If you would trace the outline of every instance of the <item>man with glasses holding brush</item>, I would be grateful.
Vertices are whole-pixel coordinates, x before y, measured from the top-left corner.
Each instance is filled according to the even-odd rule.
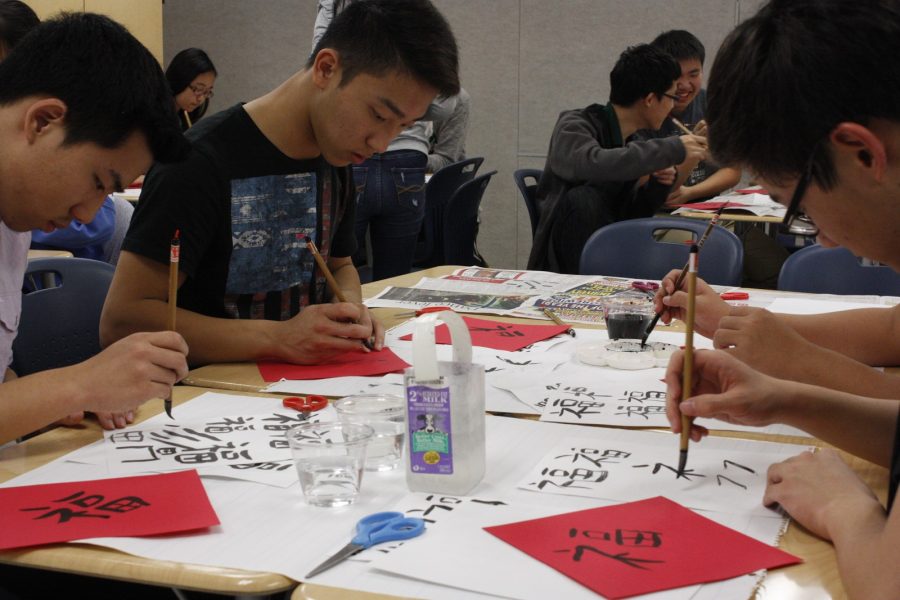
[[[900,3],[895,0],[774,0],[730,34],[718,54],[710,79],[708,118],[714,156],[724,164],[741,165],[757,175],[774,199],[787,206],[787,224],[803,213],[816,225],[820,244],[846,247],[855,254],[879,260],[900,271],[900,108],[900,62],[874,59],[900,53]],[[834,543],[840,573],[849,598],[895,598],[900,596],[900,513],[891,509],[900,479],[900,439],[898,432],[900,389],[894,376],[876,373],[865,364],[900,365],[900,309],[873,309],[799,318],[737,308],[726,314],[708,292],[698,296],[698,327],[728,351],[701,351],[694,354],[694,384],[690,399],[680,403],[683,355],[675,353],[667,373],[669,419],[674,431],[681,432],[680,415],[712,417],[747,425],[788,424],[891,470],[887,508],[833,450],[805,453],[769,468],[764,504],[779,505],[808,530]],[[669,275],[658,307],[667,311],[666,319],[682,315],[682,292],[674,292]],[[770,325],[767,344],[748,336],[747,320]],[[707,432],[694,424],[689,434],[697,442]]]
[[[540,217],[528,263],[528,269],[578,274],[581,253],[587,240],[594,231],[613,222],[651,216],[662,206],[675,180],[675,165],[706,154],[706,138],[692,135],[650,140],[628,141],[638,129],[658,129],[677,101],[675,82],[681,73],[678,63],[666,53],[645,44],[626,49],[620,56],[610,74],[610,100],[607,105],[593,104],[585,108],[565,111],[560,114],[550,141],[546,165],[538,183],[536,194]]]

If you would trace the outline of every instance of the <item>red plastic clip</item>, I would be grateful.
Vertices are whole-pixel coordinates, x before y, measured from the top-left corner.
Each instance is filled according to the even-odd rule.
[[[326,397],[318,395],[310,395],[302,397],[287,397],[283,399],[283,406],[301,412],[313,412],[324,409],[328,405],[328,401]]]

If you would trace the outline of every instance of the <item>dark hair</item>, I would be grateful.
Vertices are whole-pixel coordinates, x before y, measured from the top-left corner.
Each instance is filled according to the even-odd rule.
[[[150,52],[123,27],[105,16],[88,13],[72,13],[47,20],[22,39],[0,66],[0,107],[32,96],[47,95],[61,99],[67,105],[65,145],[91,142],[105,148],[118,148],[135,130],[143,133],[156,160],[162,162],[178,160],[185,155],[189,146],[178,128],[171,95],[160,66]]]
[[[218,74],[211,60],[204,50],[197,48],[188,48],[179,52],[174,56],[166,70],[165,75],[173,96],[176,96],[187,88],[198,75],[211,71],[216,77]],[[189,114],[192,123],[200,119],[208,109],[210,99],[208,96],[201,105]],[[186,129],[188,125],[183,119],[183,115],[178,111],[179,120],[182,120],[182,128]]]
[[[702,66],[705,60],[705,48],[698,38],[686,30],[669,30],[658,35],[651,43],[652,46],[666,52],[678,61],[685,60],[698,59]]]
[[[900,103],[896,100],[900,83],[900,63],[892,58],[900,55],[900,4],[890,0],[779,0],[768,3],[756,15],[739,25],[724,41],[710,73],[707,118],[712,151],[721,163],[746,166],[755,174],[778,183],[799,175],[811,159],[813,179],[826,190],[837,181],[826,138],[839,122],[850,121],[865,125],[874,117],[900,122]]]
[[[22,37],[38,25],[40,21],[34,11],[27,5],[19,0],[0,0],[0,59],[16,45]]]
[[[660,99],[680,76],[681,70],[679,65],[672,56],[647,44],[642,44],[625,49],[620,56],[610,74],[610,102],[620,106],[630,106],[652,92]]]
[[[335,16],[307,62],[306,68],[311,68],[321,48],[331,48],[339,53],[343,70],[341,85],[346,85],[357,75],[364,73],[374,76],[382,76],[393,70],[401,72],[436,89],[441,96],[452,96],[459,92],[458,53],[455,38],[446,20],[428,0],[365,0],[351,3]]]

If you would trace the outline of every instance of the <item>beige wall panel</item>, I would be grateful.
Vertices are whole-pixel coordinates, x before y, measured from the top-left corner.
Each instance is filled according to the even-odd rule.
[[[163,56],[163,7],[162,0],[84,0],[84,10],[107,15],[127,27],[131,33],[141,41],[162,64]]]
[[[482,220],[478,241],[479,249],[492,266],[513,267],[517,241],[517,213],[520,208],[515,196],[512,172],[516,168],[518,83],[518,45],[519,0],[438,0],[435,4],[448,20],[457,38],[461,60],[461,82],[472,98],[471,114],[466,146],[467,155],[486,157],[479,173],[498,170],[486,191],[482,203]]]
[[[53,16],[61,11],[84,11],[84,0],[24,0],[36,13],[41,20]]]
[[[198,47],[207,51],[219,74],[215,87],[216,92],[210,111],[215,112],[240,101],[248,101],[271,90],[301,68],[309,54],[316,9],[316,0],[166,0],[164,7],[164,29],[165,33],[164,56],[166,65],[177,52],[187,47]]]

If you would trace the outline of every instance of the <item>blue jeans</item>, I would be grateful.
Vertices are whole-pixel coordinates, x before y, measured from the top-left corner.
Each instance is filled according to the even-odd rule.
[[[372,247],[371,261],[374,281],[410,272],[415,251],[417,238],[424,217],[425,199],[425,175],[427,155],[416,150],[398,150],[376,155],[353,169],[357,201],[355,231],[359,249],[355,262],[360,263],[359,257],[364,254],[366,232],[368,228]]]

